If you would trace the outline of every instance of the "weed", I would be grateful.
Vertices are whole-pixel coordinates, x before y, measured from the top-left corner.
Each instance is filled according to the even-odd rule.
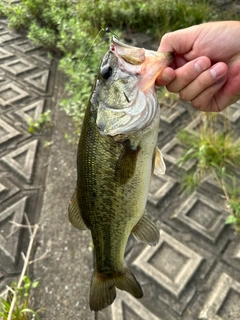
[[[240,194],[238,198],[231,198],[233,199],[229,200],[229,204],[232,211],[232,212],[228,217],[226,221],[226,224],[230,224],[234,225],[236,231],[240,233]]]
[[[11,304],[14,296],[15,294],[15,307],[12,313],[11,318],[13,320],[25,320],[29,319],[29,314],[33,314],[36,319],[39,319],[38,314],[37,312],[29,308],[30,300],[30,292],[38,286],[38,281],[32,282],[29,277],[25,275],[23,278],[22,286],[21,287],[17,287],[17,283],[13,282],[9,291],[8,296],[6,300],[4,298],[0,297],[0,315],[1,319],[5,320],[6,319],[7,320],[11,309]]]
[[[197,162],[195,169],[196,170],[183,177],[182,185],[188,192],[196,188],[203,178],[210,173],[216,178],[224,193],[231,209],[231,213],[227,221],[228,224],[233,223],[236,229],[240,230],[240,192],[237,192],[238,188],[234,187],[233,178],[236,174],[236,170],[240,167],[240,138],[234,139],[234,134],[230,131],[224,134],[215,127],[215,123],[219,120],[211,115],[203,115],[202,124],[197,131],[185,130],[181,130],[178,135],[178,138],[186,148],[186,151],[178,161],[178,165],[181,166],[186,162],[193,159]]]
[[[201,177],[202,177],[209,173],[210,170],[214,169],[214,170],[218,176],[222,177],[224,170],[231,170],[236,167],[240,166],[240,139],[235,140],[233,135],[231,132],[225,133],[214,129],[212,118],[205,115],[203,121],[203,123],[197,135],[196,132],[183,130],[179,132],[178,137],[179,140],[186,145],[187,151],[179,160],[179,165],[191,159],[197,159],[197,169]]]
[[[27,251],[26,256],[22,253],[24,263],[18,282],[13,282],[11,287],[8,287],[8,295],[7,299],[0,297],[0,315],[2,320],[25,320],[29,319],[30,314],[37,319],[39,319],[38,316],[39,311],[35,311],[30,308],[30,296],[31,290],[36,288],[38,285],[38,281],[32,282],[26,274],[28,268],[30,263],[29,261],[32,248],[39,226],[37,224],[33,226],[30,225],[29,220],[25,213],[25,218],[28,224],[26,225],[16,224],[16,227],[27,227],[29,231],[30,239]]]
[[[28,127],[28,131],[29,133],[33,133],[40,132],[43,128],[51,126],[51,111],[49,110],[41,114],[38,120],[33,120],[32,118],[28,118],[27,121]]]
[[[200,177],[197,171],[192,171],[189,173],[184,174],[180,182],[181,189],[185,191],[188,195],[192,193],[195,189],[196,190],[200,182]]]

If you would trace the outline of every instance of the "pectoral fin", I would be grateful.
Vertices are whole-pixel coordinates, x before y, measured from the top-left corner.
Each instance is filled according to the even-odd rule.
[[[161,175],[165,174],[166,168],[163,158],[162,154],[158,147],[156,145],[155,150],[155,152],[153,158],[153,164],[152,171],[157,175]]]
[[[150,216],[149,216],[146,211],[145,213],[133,229],[132,232],[132,233],[138,241],[141,241],[147,243],[151,246],[153,246],[157,244],[160,236],[159,231],[153,221],[151,221]]]
[[[115,179],[117,183],[121,184],[121,185],[126,183],[130,178],[132,178],[135,172],[137,157],[140,150],[139,146],[135,148],[131,147],[130,141],[128,139],[124,144],[123,149],[117,162],[115,172]]]
[[[87,228],[82,218],[78,204],[77,200],[76,189],[69,203],[68,212],[69,220],[73,226],[81,230],[87,229]]]

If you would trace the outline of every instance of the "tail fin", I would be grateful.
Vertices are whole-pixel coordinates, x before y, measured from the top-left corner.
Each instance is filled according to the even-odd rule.
[[[143,294],[142,290],[138,282],[132,272],[127,268],[125,268],[124,272],[120,275],[113,277],[109,278],[101,276],[96,270],[94,271],[90,290],[90,309],[96,311],[103,309],[112,304],[115,299],[116,295],[116,287],[119,289],[124,290],[130,293],[137,298],[142,298]]]

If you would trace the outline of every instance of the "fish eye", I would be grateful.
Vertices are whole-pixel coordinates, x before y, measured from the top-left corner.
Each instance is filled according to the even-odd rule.
[[[108,66],[109,67],[104,67],[100,72],[101,75],[103,79],[107,80],[110,76],[111,78],[112,72],[112,68]]]

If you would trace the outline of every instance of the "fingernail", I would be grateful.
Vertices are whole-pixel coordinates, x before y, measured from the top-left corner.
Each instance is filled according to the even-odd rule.
[[[200,73],[205,70],[207,69],[207,65],[205,61],[203,59],[199,59],[195,64],[195,68],[198,73]]]
[[[225,69],[221,64],[216,64],[218,65],[213,66],[210,70],[211,75],[215,78],[219,77],[224,73]]]

